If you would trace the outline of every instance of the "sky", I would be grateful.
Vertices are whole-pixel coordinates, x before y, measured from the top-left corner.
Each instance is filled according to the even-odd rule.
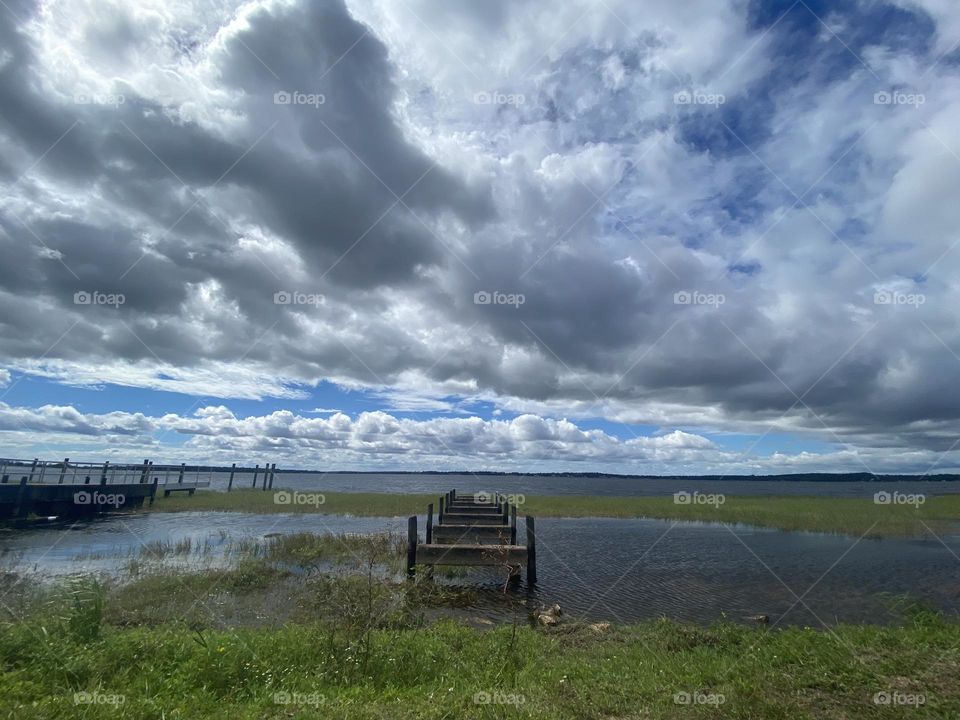
[[[319,470],[435,470],[578,471],[647,474],[834,472],[946,472],[960,470],[960,7],[952,0],[570,0],[518,0],[60,1],[2,0],[0,21],[0,455],[16,458],[277,464]]]

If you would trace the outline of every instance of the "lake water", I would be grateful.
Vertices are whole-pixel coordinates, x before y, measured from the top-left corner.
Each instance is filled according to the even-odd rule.
[[[538,585],[530,595],[523,585],[504,593],[502,575],[491,569],[470,569],[465,576],[437,581],[480,588],[481,592],[469,615],[502,621],[524,613],[526,604],[559,602],[568,616],[584,620],[626,622],[665,616],[704,624],[726,617],[736,622],[754,614],[766,614],[781,624],[820,627],[840,621],[885,623],[895,619],[892,596],[906,595],[955,616],[960,614],[960,534],[911,540],[870,539],[715,524],[636,519],[580,518],[538,518]],[[153,539],[173,542],[189,537],[197,544],[210,543],[215,557],[232,540],[261,537],[276,532],[406,532],[406,518],[364,518],[336,515],[235,514],[213,512],[139,513],[0,533],[0,564],[4,568],[51,577],[86,571],[109,571]]]
[[[960,493],[960,482],[907,481],[898,483],[882,482],[807,482],[789,481],[673,479],[567,476],[389,474],[319,473],[285,473],[277,472],[274,488],[336,492],[378,492],[382,493],[441,494],[453,488],[463,492],[498,491],[509,494],[544,495],[658,496],[669,495],[680,490],[737,495],[816,495],[834,497],[871,497],[880,490],[897,491],[910,494],[920,493],[931,496]],[[213,473],[210,489],[225,491],[230,473]],[[252,474],[238,474],[234,478],[234,488],[251,487]]]

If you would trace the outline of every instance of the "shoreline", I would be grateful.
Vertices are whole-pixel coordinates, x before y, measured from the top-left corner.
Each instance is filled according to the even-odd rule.
[[[712,504],[679,504],[671,497],[575,496],[530,496],[518,503],[518,514],[546,518],[627,518],[709,522],[744,525],[781,530],[841,534],[869,538],[920,538],[956,532],[960,521],[960,495],[946,495],[927,498],[919,505],[884,505],[867,498],[842,498],[803,496],[761,496],[729,495]],[[278,513],[396,517],[422,514],[428,503],[437,501],[436,496],[427,494],[361,493],[329,493],[297,491],[313,502],[301,504],[275,502],[275,494],[284,490],[272,491],[244,489],[230,492],[199,491],[192,497],[157,498],[155,505],[145,512],[211,511],[266,514]]]
[[[337,538],[304,533],[237,547],[231,567],[194,572],[131,567],[131,584],[112,586],[89,580],[64,583],[59,589],[37,594],[22,585],[0,613],[0,658],[8,672],[0,674],[0,715],[21,718],[77,717],[78,703],[104,706],[92,716],[269,718],[319,716],[361,718],[529,717],[534,719],[633,717],[687,718],[696,703],[716,718],[888,717],[884,707],[907,699],[922,710],[918,717],[952,717],[960,713],[960,673],[956,673],[960,623],[921,607],[906,608],[900,622],[891,625],[835,624],[825,628],[717,622],[705,626],[662,618],[622,624],[568,620],[543,624],[536,609],[518,603],[514,621],[476,628],[463,619],[430,618],[429,611],[471,606],[464,590],[435,583],[426,576],[397,581],[391,579],[403,559],[402,543],[386,535]],[[159,561],[177,556],[178,547],[155,546],[148,552]]]

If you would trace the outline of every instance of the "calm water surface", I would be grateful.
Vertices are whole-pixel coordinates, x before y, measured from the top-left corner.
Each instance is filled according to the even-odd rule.
[[[871,497],[880,490],[936,495],[960,493],[960,482],[933,482],[915,481],[896,483],[771,481],[674,479],[589,477],[581,476],[451,475],[397,474],[302,474],[277,472],[274,486],[294,489],[337,492],[428,493],[440,494],[454,488],[462,492],[495,491],[533,495],[667,496],[680,490],[737,495],[818,495],[834,497]],[[214,473],[211,489],[226,490],[229,473]],[[234,487],[251,487],[252,474],[236,474]]]
[[[893,596],[906,595],[955,616],[960,614],[960,534],[912,540],[886,539],[859,540],[846,536],[790,532],[749,527],[639,519],[578,518],[564,519],[538,519],[538,586],[529,596],[524,585],[504,593],[502,575],[492,569],[471,569],[466,576],[436,581],[478,587],[482,590],[475,606],[464,610],[471,615],[500,621],[525,612],[525,603],[560,603],[569,617],[624,622],[664,616],[706,624],[724,617],[737,621],[761,612],[777,622],[818,627],[839,621],[884,623],[895,619]],[[0,567],[50,577],[81,572],[114,570],[151,540],[209,542],[214,558],[232,541],[280,532],[406,532],[406,518],[189,512],[114,516],[68,525],[59,524],[0,533]]]

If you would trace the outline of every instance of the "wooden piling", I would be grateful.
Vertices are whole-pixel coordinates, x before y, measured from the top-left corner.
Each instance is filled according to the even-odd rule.
[[[533,516],[526,516],[526,536],[527,558],[527,582],[528,586],[532,586],[536,584],[537,580],[536,559],[536,545],[535,524]]]
[[[64,481],[66,472],[69,464],[69,458],[65,458],[62,465],[60,474],[58,480],[58,484],[62,485]]]
[[[438,524],[443,524],[444,520],[445,511],[445,507],[444,496],[440,496],[439,501]]]
[[[255,489],[256,487],[258,474],[259,472],[259,464],[257,464],[253,475],[253,479],[252,488]]]
[[[143,464],[143,468],[141,474],[140,480],[140,484],[145,484],[149,479],[149,468],[151,463],[149,459],[144,459]]]
[[[100,485],[107,485],[107,477],[109,469],[109,461],[105,461],[103,467],[100,480]]]
[[[434,507],[432,502],[428,506],[427,516],[426,535],[426,544],[432,544],[433,518],[433,511]]]
[[[231,492],[236,468],[236,464],[235,461],[232,465],[229,477],[228,484],[227,492]]]
[[[510,518],[510,541],[511,545],[517,545],[517,508],[515,504],[511,505]]]
[[[21,478],[18,491],[16,508],[14,513],[16,517],[24,517],[28,514],[30,506],[29,499],[30,490],[27,483],[28,481],[26,476]]]
[[[274,482],[276,469],[276,463],[273,463],[271,470],[269,484],[269,489],[272,490]]]
[[[408,542],[407,565],[407,572],[409,576],[413,576],[415,571],[417,552],[417,544],[418,540],[417,533],[417,518],[415,514],[408,519]]]
[[[183,482],[185,470],[185,463],[182,463],[179,470],[178,483],[178,484],[182,484]]]
[[[32,463],[29,478],[29,482],[32,482],[34,475],[39,459],[35,458]]]
[[[149,505],[153,506],[158,487],[159,478],[155,477],[153,480],[149,500]]]

